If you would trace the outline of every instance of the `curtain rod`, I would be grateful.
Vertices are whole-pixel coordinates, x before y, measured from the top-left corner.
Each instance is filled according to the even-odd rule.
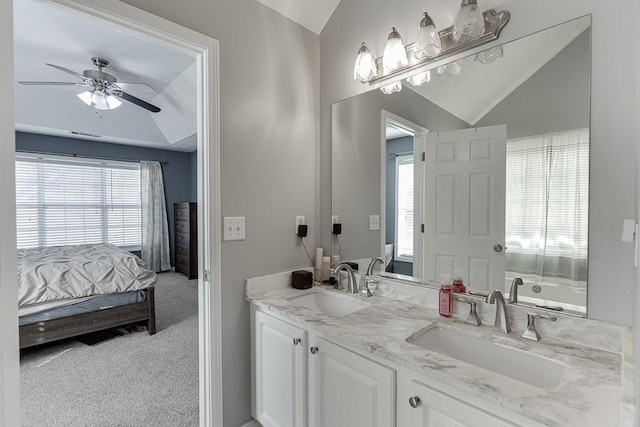
[[[141,160],[128,159],[107,157],[99,156],[92,156],[75,154],[48,152],[39,151],[23,150],[16,150],[17,153],[40,154],[45,155],[62,156],[78,158],[82,158],[91,159],[111,161],[131,162],[140,163]],[[159,161],[160,164],[165,165],[169,165],[169,161]]]
[[[395,157],[407,155],[412,155],[415,153],[412,151],[406,151],[408,152],[390,153],[389,156],[391,157]]]

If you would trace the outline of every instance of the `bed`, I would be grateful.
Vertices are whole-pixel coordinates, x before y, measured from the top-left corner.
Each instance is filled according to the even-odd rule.
[[[22,249],[18,251],[18,287],[20,338],[20,349],[107,329],[143,322],[151,336],[156,333],[154,284],[158,281],[156,274],[146,268],[140,258],[129,252],[112,245],[99,244]]]

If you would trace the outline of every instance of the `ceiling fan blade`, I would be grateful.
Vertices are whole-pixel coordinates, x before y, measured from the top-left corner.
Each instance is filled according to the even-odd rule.
[[[162,110],[158,107],[153,105],[141,99],[122,91],[109,91],[110,94],[117,96],[123,99],[141,107],[148,110],[148,111],[156,113]]]
[[[83,80],[87,79],[86,78],[85,76],[81,74],[68,69],[60,66],[48,63],[45,64],[47,65],[54,68],[55,68],[59,70],[75,76]]]
[[[42,85],[63,86],[67,86],[86,87],[90,87],[91,85],[85,83],[63,82],[56,82],[36,81],[18,81],[19,84],[26,85]]]
[[[121,82],[119,81],[115,84],[122,89],[127,90],[141,92],[156,92],[156,90],[151,86],[149,84],[136,82]]]

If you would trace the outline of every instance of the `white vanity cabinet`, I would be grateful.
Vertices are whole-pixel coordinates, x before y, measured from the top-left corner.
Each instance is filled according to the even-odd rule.
[[[252,408],[254,418],[266,427],[395,427],[395,370],[379,364],[287,322],[252,308],[253,361],[252,385],[253,391]]]
[[[393,427],[395,423],[395,370],[370,360],[320,337],[314,337],[311,344],[313,352],[309,357],[309,385],[310,391],[309,414],[309,427]]]
[[[307,340],[307,331],[261,312],[252,310],[253,318],[253,357],[252,364],[254,369],[252,378],[253,398],[252,402],[253,416],[265,427],[306,427],[306,414],[307,390],[306,386]]]
[[[444,385],[407,370],[402,369],[398,373],[397,392],[397,399],[398,427],[508,427],[520,426],[525,427],[541,427],[543,426],[497,406],[488,404],[470,396],[465,396]]]

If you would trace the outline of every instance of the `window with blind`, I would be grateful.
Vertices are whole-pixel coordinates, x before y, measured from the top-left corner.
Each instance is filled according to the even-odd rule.
[[[409,262],[413,262],[413,242],[414,186],[414,172],[413,155],[396,156],[396,216],[396,241],[394,258],[400,261]]]
[[[588,228],[589,139],[589,129],[583,128],[509,140],[507,141],[506,194],[506,223],[507,269],[544,277],[558,277],[578,281],[586,280],[587,264]]]
[[[109,243],[132,250],[141,248],[141,219],[140,174],[139,163],[108,161],[62,156],[16,153],[16,195],[17,243],[19,248],[98,243]]]

